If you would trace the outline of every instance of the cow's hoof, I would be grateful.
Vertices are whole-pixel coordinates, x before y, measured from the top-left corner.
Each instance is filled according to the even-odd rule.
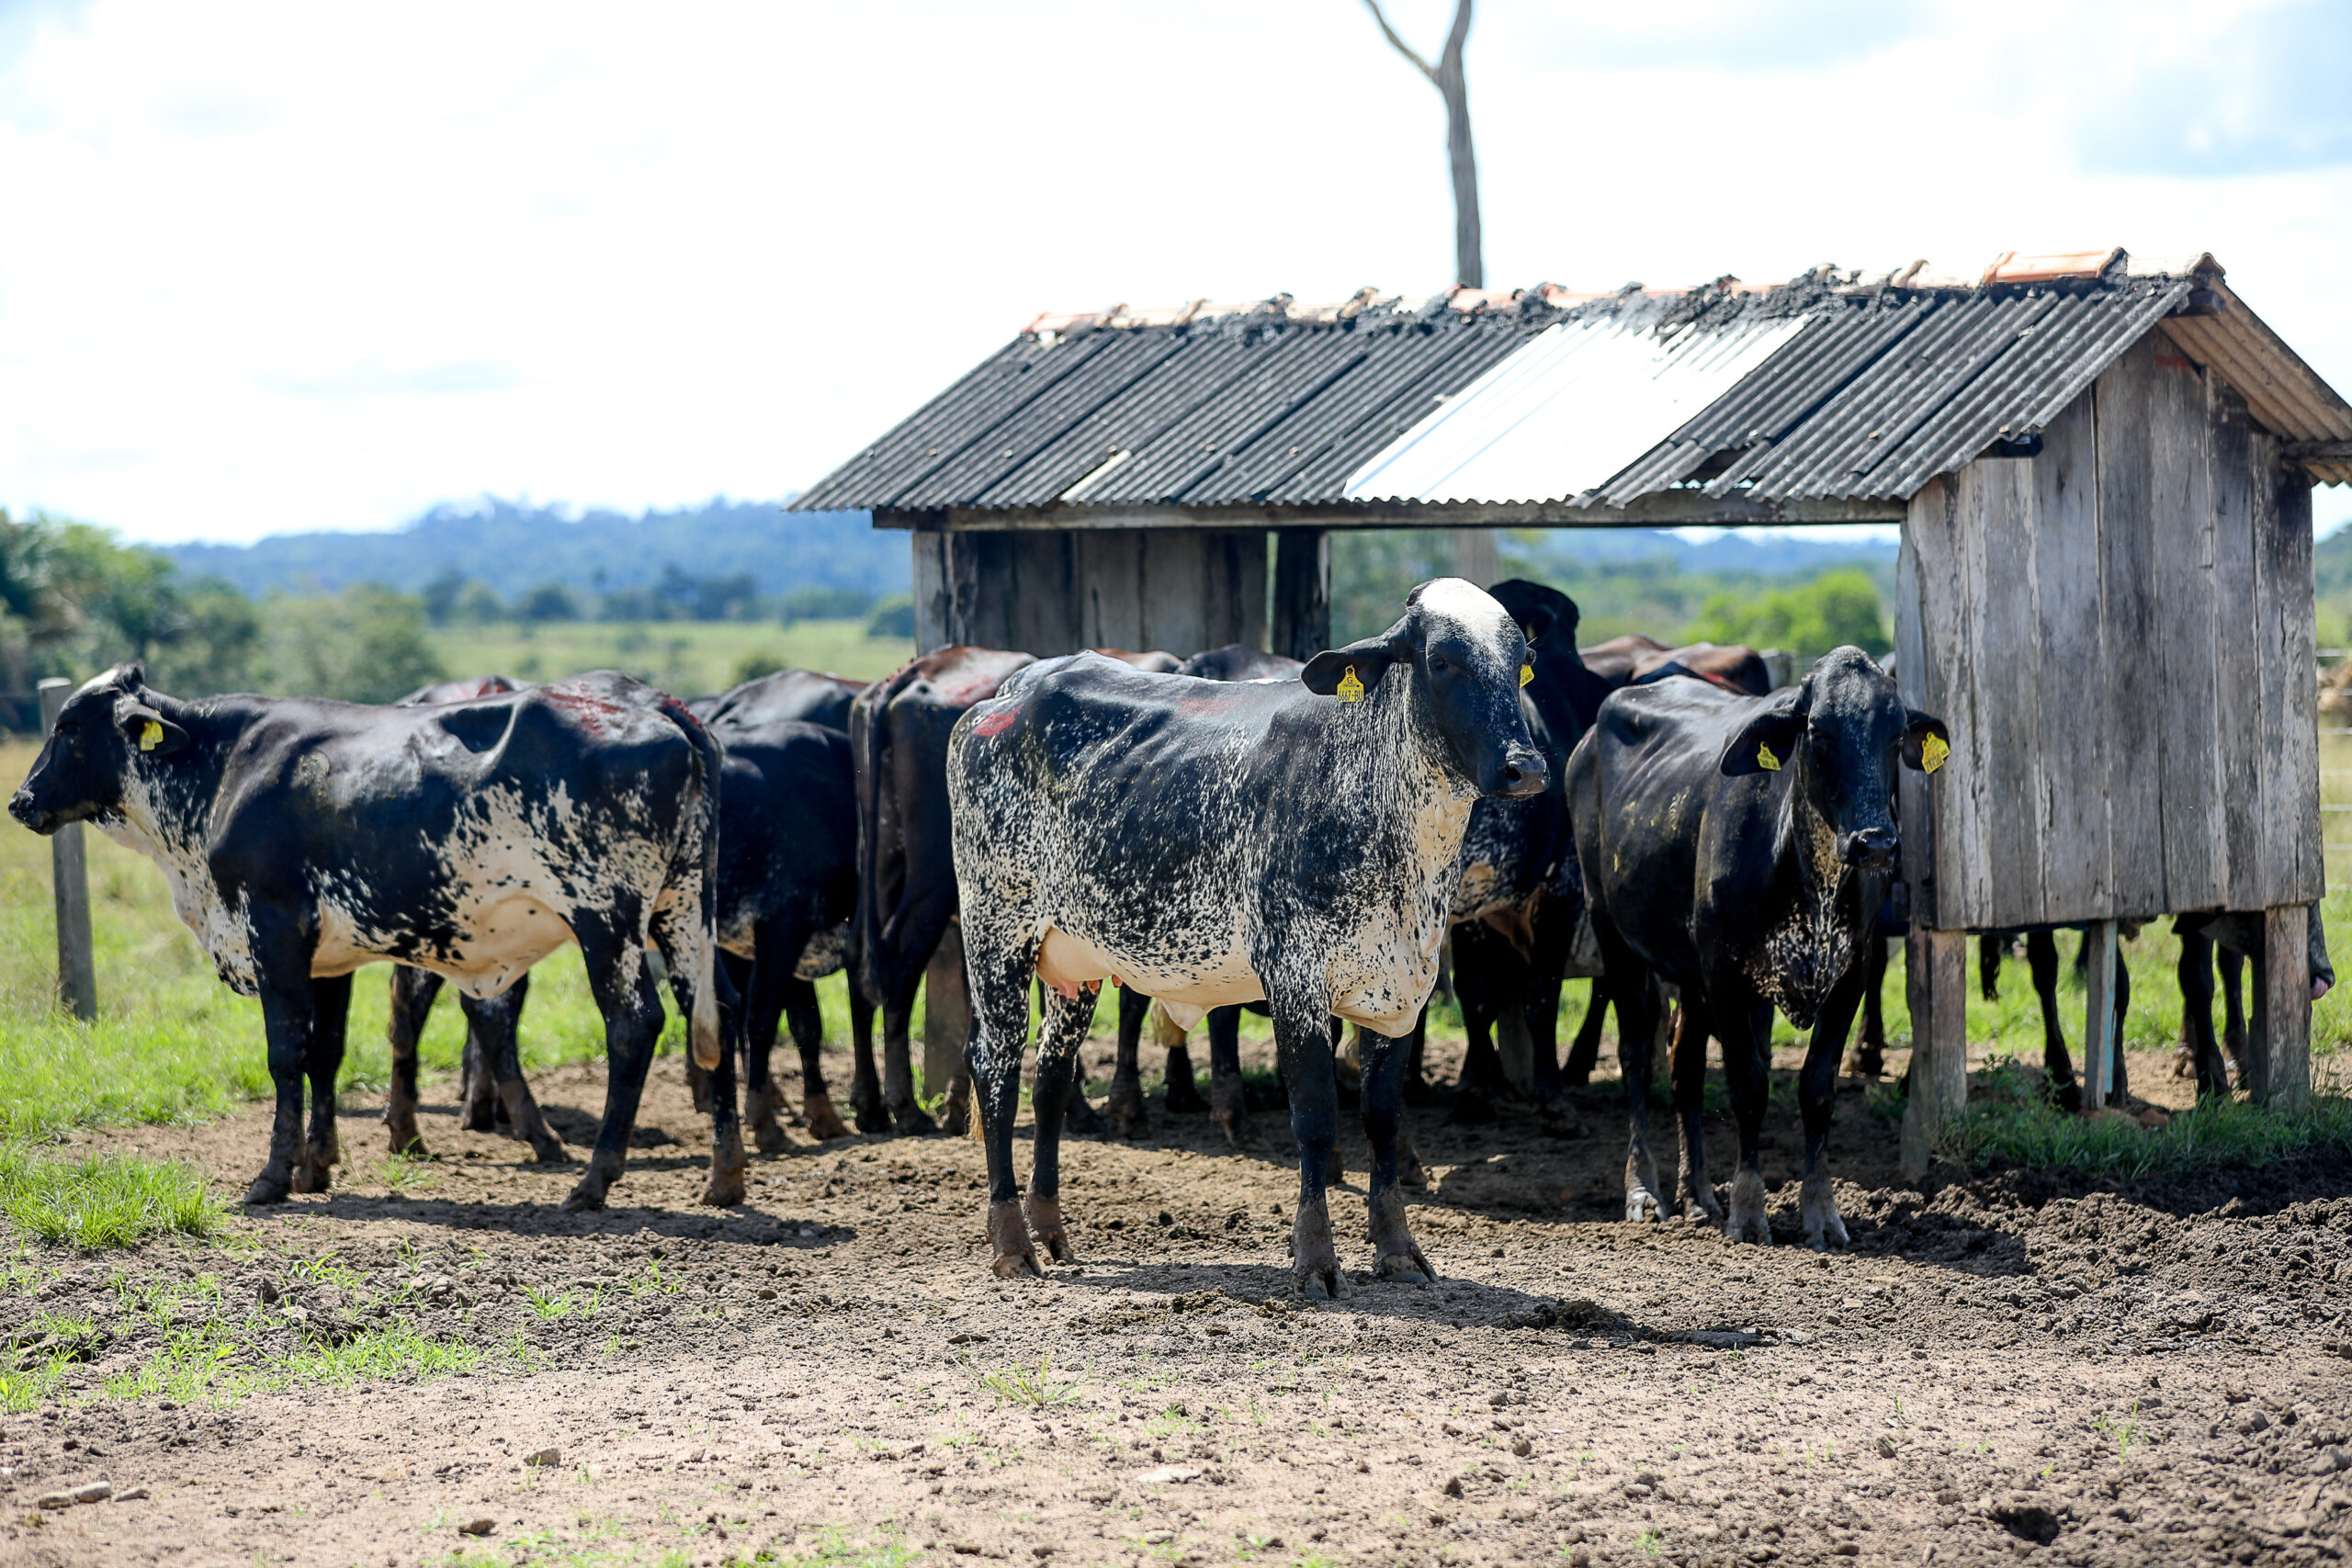
[[[479,1104],[469,1103],[466,1106],[461,1121],[462,1127],[468,1131],[486,1134],[495,1132],[494,1102],[484,1102]]]
[[[1112,1132],[1114,1124],[1105,1121],[1081,1093],[1073,1093],[1066,1102],[1064,1130],[1073,1135],[1097,1137],[1104,1136]]]
[[[819,1142],[848,1137],[852,1131],[839,1115],[828,1095],[817,1093],[804,1096],[802,1113],[809,1136]]]
[[[1295,1289],[1299,1297],[1312,1299],[1318,1286],[1330,1300],[1344,1299],[1349,1292],[1349,1285],[1338,1264],[1327,1209],[1319,1204],[1299,1206],[1295,1221],[1292,1245]]]
[[[1766,1204],[1766,1190],[1759,1173],[1743,1168],[1734,1177],[1729,1214],[1724,1229],[1726,1239],[1734,1244],[1750,1242],[1768,1247],[1773,1244]]]
[[[791,1146],[790,1141],[779,1121],[771,1118],[752,1126],[754,1147],[762,1156],[774,1156],[786,1152]]]
[[[2184,1040],[2177,1043],[2171,1064],[2171,1077],[2179,1079],[2193,1078],[2196,1073],[2195,1055],[2188,1041]]]
[[[1408,1146],[1399,1152],[1396,1180],[1398,1186],[1415,1190],[1426,1190],[1430,1185],[1429,1171],[1415,1151]]]
[[[878,1083],[859,1082],[854,1085],[852,1092],[852,1112],[856,1131],[862,1134],[879,1134],[889,1130],[888,1113],[882,1098]]]
[[[1832,1184],[1826,1175],[1817,1175],[1804,1181],[1801,1187],[1801,1213],[1807,1245],[1816,1251],[1825,1251],[1833,1247],[1842,1250],[1849,1246],[1849,1237],[1837,1206]]]
[[[529,1138],[537,1162],[549,1165],[568,1163],[571,1156],[562,1140],[550,1130],[543,1127],[532,1134]]]
[[[1399,1190],[1393,1186],[1384,1190],[1371,1204],[1369,1236],[1375,1251],[1374,1277],[1384,1280],[1406,1283],[1426,1283],[1433,1280],[1436,1273],[1413,1240]]]
[[[390,1152],[396,1156],[402,1156],[413,1159],[431,1158],[429,1151],[418,1130],[412,1123],[404,1129],[393,1128],[390,1134]]]
[[[1119,1136],[1131,1139],[1148,1135],[1149,1132],[1148,1111],[1138,1085],[1134,1079],[1115,1077],[1102,1111],[1111,1128]]]
[[[1431,1282],[1435,1277],[1434,1270],[1416,1247],[1406,1251],[1383,1253],[1376,1260],[1374,1270],[1375,1277],[1385,1281],[1411,1284],[1424,1284]]]
[[[1686,1173],[1681,1182],[1680,1194],[1684,1213],[1715,1228],[1722,1228],[1726,1222],[1725,1213],[1710,1182],[1702,1179],[1694,1180]]]
[[[291,1186],[286,1178],[266,1171],[251,1183],[244,1199],[245,1203],[251,1205],[270,1205],[284,1202],[289,1195]]]
[[[724,1171],[713,1170],[701,1201],[705,1206],[731,1207],[744,1202],[746,1192],[745,1173],[741,1168]]]
[[[2230,1064],[2235,1074],[2242,1078],[2245,1073],[2246,1034],[2242,1029],[2225,1028],[2222,1037],[2222,1043]]]
[[[1073,1255],[1059,1211],[1057,1200],[1032,1195],[1026,1201],[1027,1223],[1030,1234],[1047,1249],[1050,1256],[1059,1264],[1073,1261]]]
[[[940,1132],[939,1124],[916,1103],[911,1100],[892,1109],[891,1121],[897,1133],[903,1135],[928,1135]]]
[[[1039,1278],[1042,1273],[1028,1238],[1028,1225],[1019,1201],[1008,1201],[990,1204],[986,1224],[993,1254],[991,1271],[998,1278],[1011,1280]]]
[[[1637,1184],[1629,1187],[1626,1196],[1625,1221],[1635,1224],[1657,1224],[1661,1222],[1664,1211],[1663,1201],[1648,1188]]]
[[[327,1192],[331,1187],[330,1168],[322,1161],[313,1157],[307,1157],[297,1165],[292,1174],[291,1190],[295,1192],[308,1194]]]
[[[968,1104],[952,1101],[944,1109],[941,1122],[941,1131],[947,1135],[959,1138],[969,1134],[972,1129]]]
[[[563,1212],[573,1213],[601,1211],[605,1207],[606,1194],[611,1184],[618,1179],[618,1171],[610,1166],[592,1163],[591,1168],[583,1176],[562,1203]]]
[[[2052,1085],[2050,1091],[2052,1100],[2060,1111],[2067,1114],[2080,1114],[2082,1108],[2082,1095],[2079,1084],[2070,1081]]]
[[[1866,1048],[1849,1054],[1840,1067],[1845,1075],[1875,1079],[1884,1075],[1883,1053]]]
[[[1211,1111],[1211,1104],[1201,1094],[1194,1081],[1190,1078],[1169,1081],[1164,1097],[1164,1107],[1169,1114],[1195,1114]]]

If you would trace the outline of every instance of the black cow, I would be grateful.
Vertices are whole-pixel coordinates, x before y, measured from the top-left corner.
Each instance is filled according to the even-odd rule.
[[[1649,1145],[1645,1098],[1655,1015],[1646,987],[1627,982],[1647,976],[1681,987],[1681,1018],[1670,1059],[1682,1134],[1682,1196],[1737,1240],[1770,1241],[1758,1142],[1765,1102],[1772,1007],[1813,1034],[1799,1086],[1807,1145],[1801,1203],[1806,1237],[1816,1247],[1847,1240],[1823,1160],[1839,1052],[1860,996],[1862,950],[1883,904],[1898,842],[1892,810],[1894,761],[1933,771],[1950,753],[1942,722],[1903,706],[1893,680],[1860,649],[1847,646],[1824,656],[1800,684],[1766,698],[1737,697],[1700,681],[1670,680],[1613,693],[1570,764],[1570,808],[1595,931],[1617,1004],[1631,1126],[1626,1187],[1628,1220],[1656,1218],[1663,1208]],[[1700,1118],[1706,1039],[1719,1038],[1741,1145],[1727,1222],[1706,1175]]]
[[[691,699],[686,705],[713,728],[749,727],[770,722],[802,721],[848,731],[851,705],[865,685],[826,672],[790,668],[741,682],[721,694]]]
[[[336,1149],[334,1102],[352,971],[379,958],[434,969],[472,993],[494,996],[565,941],[578,940],[605,1025],[610,1069],[605,1114],[591,1163],[565,1206],[597,1208],[618,1176],[662,1017],[644,953],[649,940],[662,951],[696,1056],[729,1079],[714,959],[718,745],[680,704],[625,676],[604,671],[516,694],[412,709],[234,695],[186,704],[150,690],[133,663],[87,682],[68,703],[9,811],[38,833],[85,818],[163,866],[180,912],[231,987],[261,1000],[277,1102],[269,1160],[246,1194],[252,1203],[326,1189]],[[710,1201],[740,1201],[743,1161],[730,1107],[715,1117]],[[301,1126],[305,1077],[311,1095],[308,1140]]]
[[[1634,662],[1629,683],[1640,685],[1676,675],[1695,677],[1744,694],[1762,696],[1772,689],[1769,670],[1760,653],[1747,645],[1719,645],[1702,642],[1640,656]]]
[[[2243,1055],[2247,1033],[2241,980],[2246,957],[2259,958],[2265,946],[2262,915],[2222,911],[2183,915],[2176,919],[2175,930],[2182,943],[2177,972],[2183,998],[2183,1039],[2177,1056],[2176,1076],[2194,1076],[2199,1099],[2224,1097],[2229,1092],[2233,1064],[2243,1077]],[[2307,910],[2307,955],[2311,1000],[2318,1001],[2333,988],[2335,978],[2328,953],[2321,908],[2315,902]],[[2212,1024],[2213,976],[2218,959],[2226,998],[2225,1034],[2217,1043]],[[2222,1044],[2227,1044],[2230,1060],[2223,1059]]]
[[[1209,1007],[1267,998],[1302,1156],[1293,1266],[1298,1286],[1345,1294],[1324,1198],[1338,1110],[1329,1021],[1334,1014],[1378,1030],[1363,1066],[1363,1116],[1373,1149],[1370,1231],[1381,1276],[1426,1280],[1434,1274],[1409,1233],[1396,1180],[1403,1034],[1431,992],[1471,805],[1481,794],[1540,795],[1549,776],[1516,700],[1526,639],[1492,597],[1458,579],[1417,587],[1404,616],[1382,635],[1317,656],[1298,682],[1225,683],[1145,675],[1087,654],[1049,660],[1018,675],[955,726],[947,771],[975,1026],[969,1056],[990,1172],[989,1230],[999,1276],[1035,1273],[1031,1227],[1057,1260],[1070,1256],[1057,1205],[1060,1111],[1100,979],[1114,976],[1139,987],[1186,1024]],[[1050,987],[1040,1039],[1027,1222],[1017,1200],[1011,1149],[1033,973]]]
[[[933,1132],[936,1125],[914,1100],[909,1027],[915,993],[957,907],[945,773],[949,732],[965,711],[993,694],[1006,676],[1034,660],[1023,653],[957,646],[923,654],[861,694],[852,706],[851,731],[856,785],[858,879],[853,941],[856,985],[883,1013],[884,1076],[877,1082],[869,1048],[856,1062],[851,1102],[859,1131]]]

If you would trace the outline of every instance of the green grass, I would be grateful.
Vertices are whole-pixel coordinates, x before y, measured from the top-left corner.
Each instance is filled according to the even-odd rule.
[[[982,1373],[978,1379],[979,1384],[1007,1403],[1026,1404],[1043,1408],[1075,1398],[1077,1382],[1057,1380],[1050,1352],[1045,1352],[1035,1370],[1016,1364],[1009,1369]]]
[[[2308,1155],[2352,1153],[2352,1099],[2335,1093],[2317,1093],[2306,1108],[2293,1111],[2275,1111],[2235,1100],[2202,1104],[2153,1131],[2121,1116],[2086,1117],[2061,1112],[2043,1099],[2040,1073],[2007,1059],[1973,1077],[1970,1102],[1964,1113],[1940,1131],[1936,1143],[1939,1155],[1972,1166],[2000,1157],[2036,1169],[2068,1169],[2130,1179],[2218,1167],[2259,1167]]]
[[[431,635],[434,652],[455,677],[497,672],[524,679],[548,680],[594,669],[619,669],[686,698],[718,692],[736,683],[746,662],[756,659],[771,665],[828,670],[852,679],[871,680],[888,673],[912,655],[911,642],[895,638],[867,638],[859,621],[804,621],[786,626],[773,622],[558,623],[439,628]]]
[[[76,1158],[40,1156],[20,1145],[0,1144],[0,1213],[13,1231],[51,1244],[64,1243],[86,1250],[133,1246],[153,1235],[174,1234],[208,1236],[220,1227],[225,1216],[222,1205],[207,1192],[202,1176],[190,1167],[119,1154]]]

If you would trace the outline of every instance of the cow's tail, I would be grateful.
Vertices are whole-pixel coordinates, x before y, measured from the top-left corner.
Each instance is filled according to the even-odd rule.
[[[850,969],[853,981],[870,1002],[881,1006],[884,987],[879,953],[887,915],[880,903],[880,815],[889,759],[886,716],[889,703],[917,676],[915,664],[911,661],[892,675],[866,688],[854,703],[851,716],[855,788],[857,881]]]
[[[717,976],[719,810],[719,795],[724,759],[721,748],[699,719],[678,700],[664,694],[659,706],[694,747],[699,778],[696,796],[674,848],[665,891],[672,900],[668,960],[687,975],[692,993],[689,1038],[695,1062],[707,1072],[718,1066],[723,1044]]]

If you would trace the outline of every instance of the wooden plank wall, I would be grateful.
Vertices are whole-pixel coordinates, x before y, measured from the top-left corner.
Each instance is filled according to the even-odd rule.
[[[1898,569],[1897,671],[1906,702],[1943,717],[1954,733],[1952,761],[1932,784],[1906,779],[1901,803],[1907,838],[1933,795],[1932,845],[1905,849],[1917,917],[1940,930],[1989,929],[2222,908],[2258,910],[2318,898],[2324,884],[2319,822],[2309,490],[2231,389],[2154,334],[2127,352],[2048,429],[2038,458],[1979,460],[1913,498]]]
[[[1167,651],[1181,656],[1240,640],[1263,647],[1266,634],[1267,551],[1263,530],[1140,529],[1134,530],[958,532],[916,531],[912,543],[918,646],[925,649],[958,642],[1050,656],[1091,647]]]

